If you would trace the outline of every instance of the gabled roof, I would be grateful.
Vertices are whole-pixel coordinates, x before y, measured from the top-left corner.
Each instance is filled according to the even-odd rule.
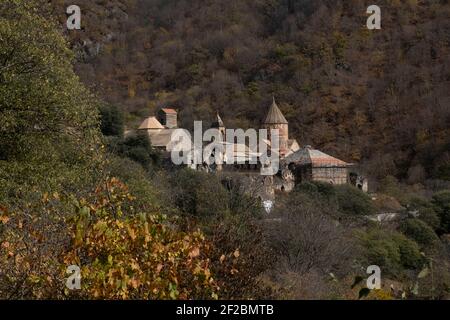
[[[153,116],[144,120],[141,124],[138,129],[140,130],[159,129],[164,129],[164,126],[156,119],[157,118]]]
[[[282,113],[277,105],[274,97],[273,96],[273,101],[271,106],[267,114],[264,124],[288,124],[288,122]]]
[[[177,111],[175,109],[169,108],[162,108],[161,111],[168,114],[177,114]]]
[[[317,150],[316,150],[309,146],[305,146],[307,147],[301,149],[285,158],[284,161],[289,164],[290,163],[294,163],[300,165],[307,165],[311,164],[313,168],[314,167],[345,167],[350,166],[350,164]]]

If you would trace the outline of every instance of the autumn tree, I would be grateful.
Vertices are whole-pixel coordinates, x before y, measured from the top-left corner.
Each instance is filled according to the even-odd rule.
[[[0,134],[0,249],[0,299],[67,299],[74,298],[97,299],[216,299],[219,293],[210,268],[210,246],[201,232],[195,229],[183,232],[176,228],[175,221],[167,220],[156,203],[144,204],[155,199],[149,187],[130,174],[134,189],[141,192],[139,201],[128,191],[128,187],[116,178],[108,177],[113,171],[102,145],[97,107],[98,103],[73,72],[72,63],[73,55],[56,25],[41,14],[41,1],[7,0],[0,3]],[[80,265],[85,280],[81,291],[71,292],[65,290],[66,269],[71,265]],[[148,141],[136,139],[127,143],[131,147],[148,146]]]
[[[27,191],[29,187],[39,185],[46,189],[53,187],[92,181],[95,176],[94,169],[99,160],[96,154],[99,144],[99,138],[96,101],[80,82],[74,72],[71,64],[73,56],[64,39],[59,33],[56,25],[39,14],[38,1],[2,1],[0,8],[2,15],[0,22],[0,146],[1,153],[0,178],[4,187],[0,193],[0,199],[5,199],[5,192],[19,193]],[[78,161],[72,161],[76,156]]]

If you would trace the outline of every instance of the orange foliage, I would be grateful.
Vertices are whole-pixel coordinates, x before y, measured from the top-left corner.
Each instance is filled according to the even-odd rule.
[[[218,288],[210,272],[210,261],[208,257],[210,246],[200,232],[187,233],[178,231],[165,217],[158,213],[139,213],[133,212],[132,202],[134,198],[128,192],[126,186],[116,179],[111,179],[95,190],[90,199],[72,200],[75,204],[75,213],[65,217],[54,203],[61,201],[59,195],[51,198],[47,194],[41,204],[41,215],[36,215],[28,222],[24,212],[7,213],[5,208],[1,208],[0,217],[2,228],[0,234],[0,264],[3,270],[0,279],[0,298],[68,298],[129,299],[217,299]],[[81,267],[81,290],[72,291],[65,288],[66,268],[72,264]],[[17,295],[10,296],[10,292],[17,292]]]

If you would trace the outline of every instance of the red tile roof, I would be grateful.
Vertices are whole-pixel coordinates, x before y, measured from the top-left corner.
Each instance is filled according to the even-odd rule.
[[[162,108],[164,109],[160,109],[164,112],[170,114],[175,114],[178,112],[174,109],[170,108]]]
[[[318,150],[313,149],[309,146],[308,146],[288,156],[284,161],[288,163],[296,163],[302,165],[310,164],[314,167],[346,167],[350,165],[350,164],[331,156],[324,153]]]

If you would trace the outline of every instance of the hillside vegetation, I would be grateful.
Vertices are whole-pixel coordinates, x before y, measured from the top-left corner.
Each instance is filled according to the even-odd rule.
[[[164,105],[174,106],[181,111],[182,126],[191,128],[195,119],[209,120],[218,109],[229,127],[258,126],[274,94],[290,123],[291,135],[296,137],[302,145],[310,144],[351,162],[361,162],[372,177],[377,178],[393,175],[413,183],[422,182],[426,179],[449,179],[450,121],[450,6],[448,0],[381,0],[376,3],[382,8],[382,30],[369,31],[366,27],[368,1],[290,0],[173,0],[116,0],[112,1],[81,1],[83,31],[68,32],[78,55],[76,70],[85,82],[100,92],[105,99],[127,111],[127,126],[134,127],[147,115]],[[63,1],[54,1],[54,12],[61,20],[65,19]]]
[[[392,45],[404,43],[402,31],[373,33],[344,26],[360,26],[360,2],[332,9],[330,1],[197,1],[85,1],[85,30],[69,34],[72,42],[66,41],[59,12],[63,1],[23,0],[2,0],[0,10],[0,299],[447,299],[450,293],[450,191],[448,187],[448,134],[445,84],[448,41],[444,18],[446,2],[391,2],[385,5],[399,16],[386,15],[386,28],[405,20],[423,29],[412,38],[419,42],[408,50]],[[161,154],[143,134],[124,136],[124,124],[131,125],[163,103],[179,107],[185,124],[219,108],[230,125],[251,125],[263,113],[267,94],[274,93],[283,101],[282,107],[300,138],[366,162],[375,174],[395,174],[415,183],[434,176],[435,190],[401,182],[392,175],[380,178],[375,199],[350,185],[335,186],[318,182],[298,184],[293,192],[278,194],[270,216],[263,209],[260,199],[241,174],[210,174],[181,167],[163,167]],[[363,76],[359,60],[371,59],[377,41],[381,41],[379,77]],[[370,291],[366,289],[367,266],[375,264],[382,269],[382,288]],[[399,81],[406,73],[398,61],[425,72],[413,72],[430,83]],[[78,266],[82,277],[79,289],[67,286],[68,272]],[[394,211],[399,219],[378,223],[373,215]],[[428,131],[417,140],[407,140],[423,125]],[[435,48],[427,64],[424,43]],[[363,103],[370,91],[373,95],[373,103]],[[402,17],[400,8],[416,14]],[[333,22],[340,12],[344,24]],[[432,116],[426,118],[422,110],[433,110]],[[324,23],[336,23],[332,33]],[[419,108],[416,102],[434,101]],[[423,56],[414,61],[411,51]],[[398,52],[403,52],[403,60],[395,59]]]

